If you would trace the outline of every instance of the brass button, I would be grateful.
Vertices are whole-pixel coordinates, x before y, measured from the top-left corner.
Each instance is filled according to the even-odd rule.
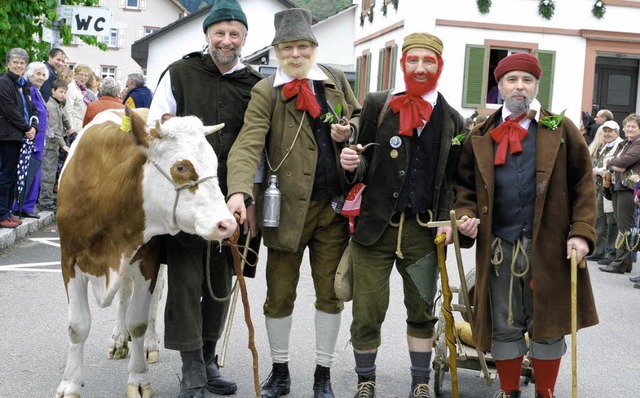
[[[481,210],[482,215],[483,214],[487,214],[488,210],[487,206],[483,206]]]

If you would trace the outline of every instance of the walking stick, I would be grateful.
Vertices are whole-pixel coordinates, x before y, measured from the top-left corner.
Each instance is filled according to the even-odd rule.
[[[436,235],[435,242],[437,246],[437,253],[438,265],[441,276],[441,281],[443,297],[442,310],[445,321],[445,332],[446,344],[449,350],[449,363],[451,375],[452,389],[452,394],[453,398],[458,398],[458,386],[457,363],[457,352],[455,344],[454,325],[454,321],[451,308],[452,294],[450,289],[448,275],[445,260],[445,247],[444,243],[446,238],[446,234]]]
[[[572,357],[572,398],[577,398],[577,389],[578,385],[577,380],[577,272],[578,268],[577,259],[577,254],[576,249],[572,249],[571,256],[571,335],[572,341],[571,345]],[[585,268],[586,264],[584,259],[579,263],[580,268]]]
[[[231,328],[232,328],[239,290],[239,283],[237,278],[232,289],[233,295],[225,329],[225,333],[224,338],[219,365],[220,367],[224,367],[229,340]],[[241,259],[241,264],[240,268],[244,271],[244,267],[246,263],[246,259],[248,254],[249,246],[251,235],[247,234],[243,251]]]
[[[245,319],[248,330],[248,347],[252,353],[253,363],[254,387],[256,396],[260,396],[259,366],[258,365],[258,355],[254,339],[255,333],[251,317],[246,285],[243,273],[244,257],[242,257],[236,244],[230,245],[232,254],[237,281],[239,283],[244,311]],[[240,223],[238,228],[230,240],[232,243],[237,243],[240,233]],[[249,239],[250,234],[249,232],[247,239]],[[248,247],[248,240],[245,249]]]

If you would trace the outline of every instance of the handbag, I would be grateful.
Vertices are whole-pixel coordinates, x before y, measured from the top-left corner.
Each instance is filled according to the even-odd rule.
[[[347,245],[343,253],[337,268],[335,276],[334,285],[335,294],[338,299],[344,302],[352,301],[353,295],[353,276],[350,245]]]

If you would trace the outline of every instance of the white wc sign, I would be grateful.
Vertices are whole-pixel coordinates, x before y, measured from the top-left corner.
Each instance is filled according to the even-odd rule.
[[[109,36],[112,22],[111,10],[105,8],[91,7],[78,7],[74,6],[70,22],[67,18],[67,23],[71,22],[71,33],[73,34],[97,36]]]

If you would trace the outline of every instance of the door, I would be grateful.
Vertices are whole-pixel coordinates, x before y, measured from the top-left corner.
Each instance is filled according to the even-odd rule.
[[[594,117],[598,110],[603,109],[607,109],[613,112],[615,121],[622,125],[622,120],[631,113],[636,112],[636,100],[638,84],[639,60],[635,59],[616,58],[606,57],[597,57],[596,64],[592,113]]]

